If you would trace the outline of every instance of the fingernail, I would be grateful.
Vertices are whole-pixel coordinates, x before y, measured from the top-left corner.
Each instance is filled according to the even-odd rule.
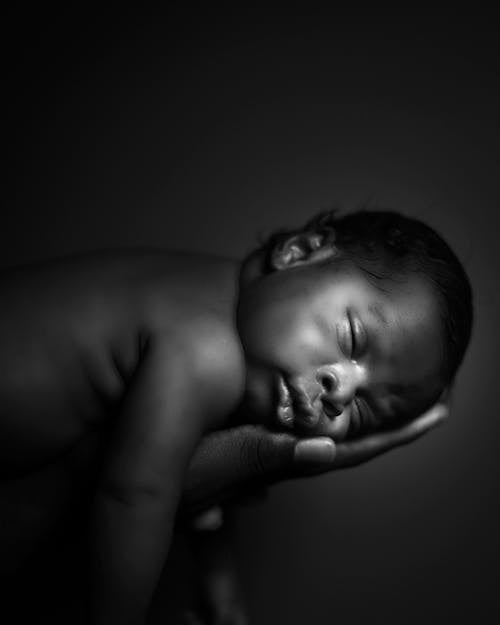
[[[324,438],[320,439],[309,439],[301,441],[295,445],[294,459],[296,462],[305,463],[328,463],[332,462],[335,456],[335,444],[331,439]]]
[[[438,426],[439,425],[446,423],[448,420],[448,413],[444,412],[439,418],[437,422]]]

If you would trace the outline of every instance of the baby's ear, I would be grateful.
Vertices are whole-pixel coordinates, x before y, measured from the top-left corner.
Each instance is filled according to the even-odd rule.
[[[272,251],[270,259],[270,267],[275,271],[318,262],[324,261],[334,257],[337,253],[337,249],[333,241],[333,237],[328,237],[322,234],[307,231],[296,234],[292,234],[280,241]]]

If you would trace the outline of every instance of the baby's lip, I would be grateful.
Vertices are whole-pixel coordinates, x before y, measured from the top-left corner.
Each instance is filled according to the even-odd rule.
[[[279,402],[277,410],[278,421],[284,426],[288,428],[292,428],[297,427],[301,429],[308,429],[315,428],[319,423],[322,416],[322,411],[316,403],[311,401],[304,391],[295,387],[295,385],[287,383],[283,376],[279,376],[278,386],[279,394]]]
[[[277,408],[277,417],[280,424],[288,428],[293,428],[295,419],[293,403],[290,391],[283,377],[280,375],[278,379],[278,390],[279,400]]]

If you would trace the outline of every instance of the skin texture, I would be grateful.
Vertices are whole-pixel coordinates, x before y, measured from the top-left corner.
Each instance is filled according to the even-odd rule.
[[[304,435],[328,435],[336,441],[368,431],[380,429],[399,419],[414,417],[434,402],[444,386],[439,376],[442,360],[440,327],[435,297],[430,287],[419,276],[410,276],[402,283],[387,284],[384,291],[371,283],[365,273],[353,266],[343,267],[300,265],[285,271],[273,273],[246,290],[240,302],[239,327],[247,360],[247,401],[252,413],[272,418],[269,425],[288,427]]]
[[[168,547],[185,471],[203,433],[220,426],[237,405],[243,389],[243,359],[232,319],[237,285],[237,266],[234,262],[165,254],[127,253],[117,255],[103,254],[14,270],[2,275],[2,372],[0,395],[2,408],[0,458],[5,497],[10,499],[8,531],[2,540],[7,556],[2,563],[17,561],[16,547],[37,542],[56,520],[78,481],[86,482],[91,494],[91,623],[143,623]],[[55,497],[52,508],[40,493],[38,509],[28,497],[31,478]],[[65,489],[55,487],[58,479]]]
[[[240,299],[240,319],[248,319],[254,305],[265,330],[268,316],[277,318],[266,284],[260,301],[255,292],[256,278],[239,277],[239,264],[225,259],[138,251],[123,253],[101,253],[5,271],[0,276],[1,309],[0,450],[0,496],[5,519],[0,538],[3,568],[18,564],[65,519],[69,509],[90,520],[91,623],[143,623],[169,546],[174,520],[184,486],[188,495],[184,505],[225,497],[225,488],[258,477],[271,481],[335,468],[335,452],[339,467],[359,463],[421,435],[440,421],[436,415],[426,416],[411,425],[337,449],[329,438],[304,446],[288,433],[277,436],[258,426],[236,427],[243,420],[268,423],[271,404],[256,406],[254,414],[246,413],[254,382],[251,370],[247,378],[244,348],[257,328],[235,328],[235,309]],[[302,289],[290,285],[299,274],[282,269],[283,293]],[[248,364],[253,367],[254,354],[248,353]],[[221,463],[220,449],[229,450]]]

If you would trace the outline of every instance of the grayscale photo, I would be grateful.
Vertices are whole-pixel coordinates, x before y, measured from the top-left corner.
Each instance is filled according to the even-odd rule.
[[[157,12],[137,8],[103,12],[84,6],[59,12],[46,7],[9,9],[4,21],[7,171],[0,234],[0,622],[7,624],[94,625],[351,625],[492,624],[500,621],[497,603],[500,509],[495,355],[498,351],[500,188],[500,60],[495,22],[489,15],[372,14],[305,7],[196,7],[172,3]]]

